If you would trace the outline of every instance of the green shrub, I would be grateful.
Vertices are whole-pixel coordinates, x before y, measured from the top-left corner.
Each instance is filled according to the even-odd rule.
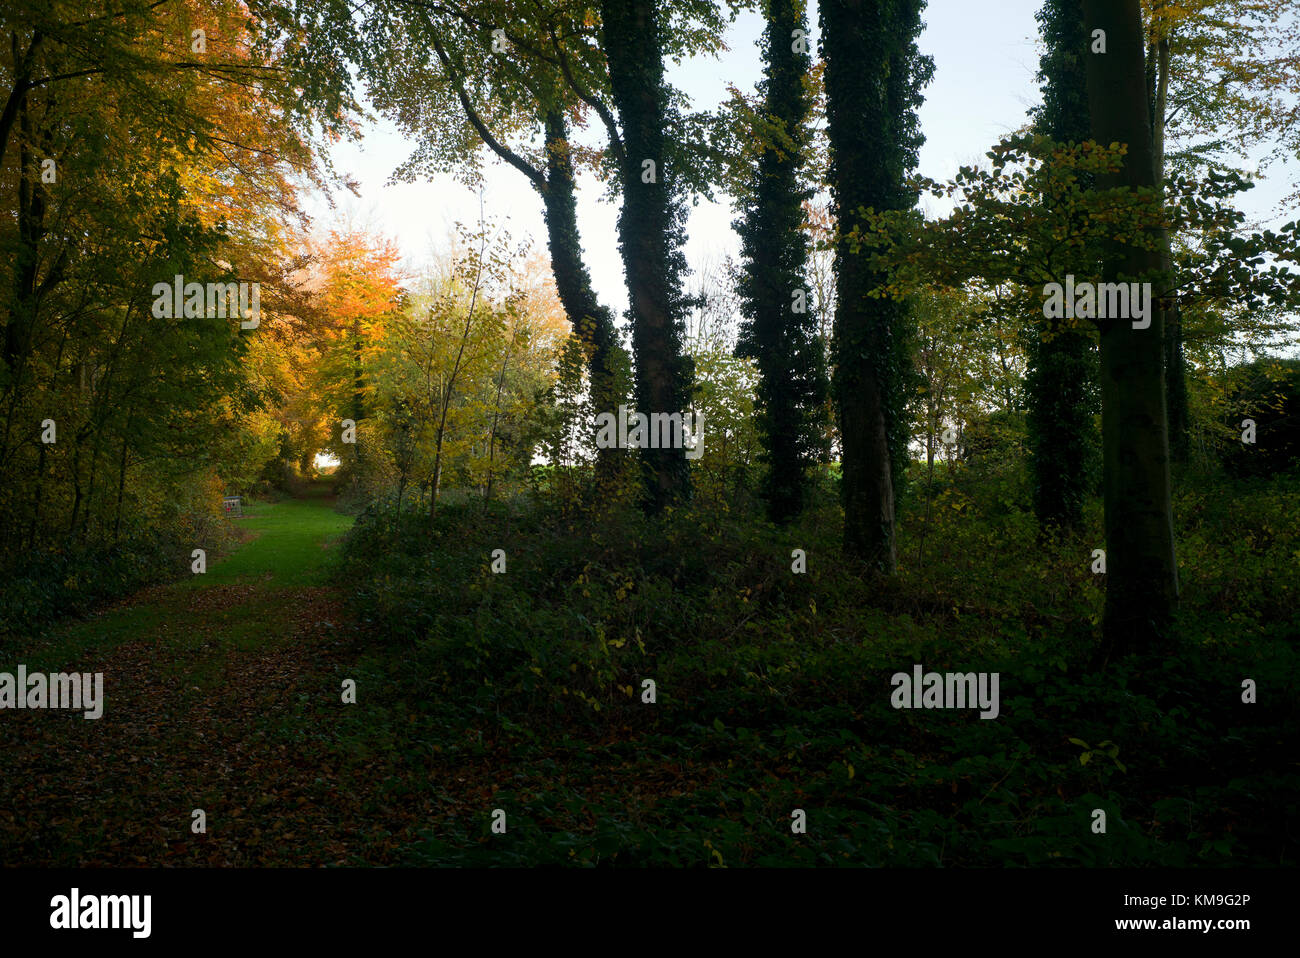
[[[1036,523],[1009,486],[971,482],[962,468],[936,482],[927,521],[923,496],[910,501],[901,526],[899,575],[888,585],[873,584],[840,555],[838,510],[827,489],[804,519],[784,532],[739,509],[681,509],[655,521],[620,507],[580,518],[538,505],[518,510],[449,506],[429,530],[426,517],[375,508],[361,518],[345,543],[345,575],[390,681],[415,715],[394,733],[437,745],[453,762],[509,764],[493,803],[514,809],[509,847],[492,842],[480,818],[449,812],[406,856],[415,864],[735,865],[1208,866],[1295,863],[1299,849],[1281,823],[1294,820],[1300,775],[1284,752],[1299,732],[1294,579],[1274,572],[1300,554],[1300,490],[1292,483],[1217,486],[1201,478],[1178,493],[1185,598],[1181,651],[1168,658],[1094,664],[1102,597],[1083,542],[1037,544]],[[999,671],[1002,715],[989,722],[968,711],[894,711],[889,676],[916,663],[935,671]],[[1257,706],[1240,704],[1242,676],[1269,690]],[[794,548],[807,552],[807,574],[790,573]],[[1084,536],[1099,535],[1099,509],[1091,502]],[[806,836],[789,829],[796,807],[809,816]],[[506,551],[506,574],[489,571],[495,548]],[[1091,831],[1096,808],[1107,813],[1106,835]],[[641,702],[646,678],[656,682],[656,704]],[[920,531],[929,538],[918,563]]]

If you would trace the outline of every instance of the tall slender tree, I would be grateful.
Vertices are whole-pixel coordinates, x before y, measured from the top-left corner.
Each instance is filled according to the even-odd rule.
[[[592,405],[596,412],[614,411],[618,393],[615,355],[620,349],[613,313],[599,301],[585,263],[577,224],[575,176],[563,110],[551,109],[545,115],[547,165],[544,179],[539,187],[544,203],[550,255],[557,293],[573,327],[587,350]],[[598,449],[598,480],[611,482],[617,470],[617,449]]]
[[[1297,153],[1300,113],[1293,94],[1300,79],[1300,58],[1295,55],[1295,27],[1299,0],[1193,0],[1142,0],[1147,44],[1146,71],[1156,186],[1167,193],[1166,173],[1239,166],[1243,162],[1262,169],[1278,157]],[[1187,275],[1177,275],[1171,248],[1161,249],[1165,283],[1165,365],[1171,453],[1175,463],[1188,455],[1190,421],[1182,305],[1186,304]],[[1292,193],[1283,203],[1295,201],[1294,180]],[[1201,330],[1194,330],[1191,339],[1200,339]]]
[[[916,196],[904,185],[923,141],[916,114],[923,88],[933,74],[933,63],[916,49],[924,0],[825,0],[820,4],[821,44],[824,57],[831,186],[838,228],[835,262],[837,304],[833,344],[833,389],[842,446],[842,486],[845,514],[844,549],[885,574],[896,567],[894,479],[905,460],[907,440],[903,390],[908,362],[904,349],[908,308],[904,302],[870,295],[886,280],[854,246],[853,234],[861,228],[864,209],[901,210],[913,206]]]
[[[680,185],[674,182],[675,169],[668,164],[667,133],[670,119],[667,88],[663,75],[661,26],[654,5],[640,0],[601,0],[603,46],[608,62],[610,89],[622,128],[621,177],[623,204],[618,223],[620,248],[625,268],[632,318],[632,341],[636,359],[635,388],[639,411],[645,414],[682,412],[690,401],[693,365],[682,349],[687,300],[681,288],[685,262],[681,250],[684,216]],[[683,449],[641,449],[646,475],[647,504],[652,513],[690,494],[690,479]]]
[[[1169,636],[1179,594],[1172,516],[1169,444],[1165,390],[1163,312],[1152,308],[1149,327],[1137,328],[1126,318],[1100,320],[1104,495],[1108,568],[1104,631],[1107,650],[1117,653],[1149,649]],[[1100,188],[1155,192],[1155,181],[1144,64],[1144,39],[1139,0],[1083,0],[1086,31],[1104,33],[1105,53],[1095,44],[1086,60],[1089,108],[1094,141],[1128,146],[1121,171],[1100,178]],[[1102,269],[1107,281],[1149,281],[1161,270],[1160,236],[1151,236],[1146,243],[1115,244]]]
[[[1093,417],[1097,409],[1095,355],[1091,328],[1062,321],[1043,320],[1035,324],[1028,339],[1026,380],[1028,437],[1034,481],[1034,507],[1041,531],[1080,527],[1084,502],[1089,490],[1089,472],[1097,450]],[[1091,138],[1085,62],[1090,44],[1078,0],[1046,0],[1037,17],[1046,49],[1040,60],[1039,81],[1042,85],[1043,102],[1033,113],[1035,131],[1061,142],[1081,143]]]
[[[742,219],[736,224],[741,240],[743,267],[740,283],[743,321],[736,353],[755,359],[759,370],[757,397],[758,422],[768,467],[764,488],[769,516],[780,524],[802,512],[807,493],[808,471],[824,451],[824,411],[828,389],[825,360],[813,312],[812,293],[806,287],[807,246],[802,205],[814,192],[799,182],[809,137],[806,127],[810,106],[804,84],[810,65],[803,0],[770,0],[765,40],[766,78],[762,81],[764,134],[756,137],[760,149]]]
[[[1166,400],[1171,456],[1174,460],[1183,461],[1187,458],[1190,426],[1181,311],[1175,288],[1172,247],[1167,232],[1159,249],[1168,297],[1162,297],[1164,311],[1164,355],[1166,386]],[[1168,124],[1171,63],[1171,37],[1162,22],[1149,23],[1146,71],[1148,82],[1149,112],[1154,182],[1157,189],[1164,193],[1166,173],[1166,131]],[[1164,0],[1152,0],[1152,21],[1163,21],[1172,12]]]

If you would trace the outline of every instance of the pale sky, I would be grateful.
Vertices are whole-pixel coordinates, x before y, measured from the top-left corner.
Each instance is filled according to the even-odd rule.
[[[920,48],[935,60],[935,78],[925,90],[920,119],[925,139],[918,172],[943,181],[963,165],[978,162],[996,141],[1026,122],[1028,109],[1039,100],[1035,76],[1038,59],[1036,13],[1041,0],[929,0]],[[443,174],[431,182],[387,186],[391,173],[411,153],[411,145],[392,123],[382,119],[367,129],[361,142],[343,144],[333,150],[336,168],[360,181],[360,199],[343,192],[337,199],[346,215],[396,240],[409,267],[426,261],[433,249],[444,249],[456,220],[475,224],[479,214],[478,195]],[[728,82],[751,91],[761,75],[761,18],[752,13],[739,18],[725,37],[729,50],[719,59],[698,57],[679,66],[668,63],[668,79],[691,97],[696,109],[713,109],[725,99]],[[604,189],[593,177],[580,178],[579,225],[593,282],[602,301],[621,315],[627,304],[616,230],[617,208],[601,200]],[[485,207],[488,218],[506,218],[516,239],[530,234],[543,251],[546,237],[540,200],[521,173],[494,160],[485,169]],[[688,228],[687,259],[692,266],[738,251],[737,239],[730,225],[735,215],[729,205],[703,202],[693,209]],[[1268,215],[1287,190],[1283,172],[1275,181],[1265,181],[1239,202],[1248,215],[1264,217],[1270,226],[1289,218]],[[306,204],[322,228],[342,213],[333,213],[316,197]],[[814,0],[809,18],[814,42],[818,34]]]

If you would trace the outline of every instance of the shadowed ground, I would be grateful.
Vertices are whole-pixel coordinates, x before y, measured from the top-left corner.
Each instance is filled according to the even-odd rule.
[[[104,713],[98,721],[64,710],[5,710],[0,716],[0,857],[4,865],[300,865],[388,861],[396,845],[414,839],[415,815],[375,792],[390,770],[380,765],[380,751],[357,741],[356,722],[342,723],[341,680],[355,677],[361,701],[381,695],[354,666],[358,655],[335,588],[328,583],[333,543],[351,524],[318,486],[306,499],[256,505],[238,524],[253,537],[225,559],[210,562],[207,574],[149,589],[86,620],[65,624],[0,658],[0,670],[104,672]],[[207,833],[191,833],[193,809],[206,812]]]

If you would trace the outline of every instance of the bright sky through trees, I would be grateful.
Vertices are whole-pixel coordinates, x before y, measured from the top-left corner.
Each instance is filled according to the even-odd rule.
[[[980,161],[983,148],[1023,125],[1039,96],[1034,74],[1038,68],[1037,0],[997,0],[995,13],[987,4],[961,0],[929,0],[919,47],[936,61],[935,81],[926,89],[920,119],[926,141],[921,150],[919,173],[941,180],[952,176],[960,165]],[[473,222],[478,216],[478,194],[444,175],[433,182],[388,185],[389,175],[410,153],[411,145],[390,121],[382,118],[365,129],[361,142],[340,144],[334,152],[339,169],[357,178],[361,198],[342,193],[335,198],[342,208],[393,235],[408,264],[425,260],[432,250],[446,249],[455,221]],[[711,109],[724,100],[728,83],[751,92],[760,75],[761,61],[753,54],[762,34],[762,19],[748,12],[737,19],[727,34],[728,51],[720,58],[698,57],[678,65],[667,62],[667,78],[690,95],[696,109]],[[615,244],[593,242],[594,237],[614,235],[618,207],[602,201],[603,189],[594,176],[586,172],[579,177],[579,216],[587,259],[598,295],[620,314],[627,304],[622,265]],[[517,234],[531,233],[540,244],[546,240],[541,205],[527,181],[507,165],[489,160],[485,167],[485,203],[490,216],[508,216]],[[691,213],[686,251],[692,268],[738,250],[738,241],[730,225],[736,214],[730,206],[701,200]],[[1274,213],[1296,171],[1293,163],[1275,167],[1270,177],[1237,201],[1250,217],[1261,217],[1261,225],[1275,226],[1288,218]],[[319,198],[307,206],[323,222],[330,221],[327,205]],[[816,1],[810,0],[809,20],[814,47],[817,36]],[[601,131],[590,129],[574,136],[599,146]],[[932,204],[929,213],[944,212]]]

